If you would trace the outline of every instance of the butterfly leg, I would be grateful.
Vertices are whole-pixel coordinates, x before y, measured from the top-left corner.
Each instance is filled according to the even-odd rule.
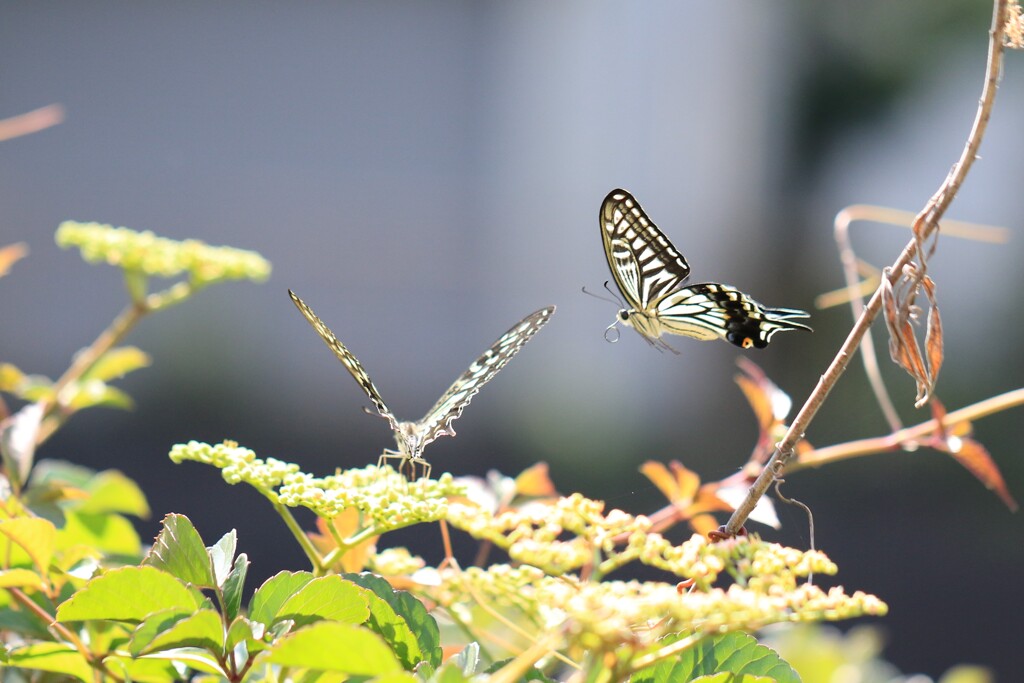
[[[431,471],[431,464],[421,457],[410,457],[403,453],[389,449],[386,449],[379,458],[378,463],[378,470],[384,466],[390,460],[399,460],[395,470],[409,481],[414,481],[420,478],[429,478]]]

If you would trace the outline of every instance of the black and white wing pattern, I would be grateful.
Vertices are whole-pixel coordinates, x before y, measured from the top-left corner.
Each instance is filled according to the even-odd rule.
[[[370,399],[378,411],[389,423],[392,429],[397,434],[399,430],[399,422],[384,402],[379,392],[360,362],[340,341],[333,332],[313,311],[313,310],[289,288],[288,293],[295,305],[328,347],[336,356],[357,382]]]
[[[797,309],[765,307],[741,291],[726,285],[711,283],[683,286],[691,271],[685,259],[647,215],[634,197],[627,190],[615,189],[607,195],[601,206],[600,221],[604,251],[615,282],[626,302],[610,329],[619,322],[632,327],[655,347],[672,349],[660,339],[662,334],[675,334],[705,340],[720,338],[742,348],[764,348],[778,331],[810,328],[793,320],[809,317],[807,313]]]
[[[390,459],[399,460],[398,470],[415,478],[418,466],[421,476],[429,477],[430,465],[422,457],[423,448],[440,436],[456,434],[450,424],[460,416],[473,397],[550,319],[556,308],[552,306],[532,313],[506,332],[457,379],[424,417],[416,422],[398,421],[385,403],[360,362],[337,338],[334,334],[299,297],[289,290],[289,294],[296,306],[369,397],[378,411],[390,423],[399,451],[386,451],[381,457],[379,465]]]
[[[453,383],[437,402],[418,423],[422,447],[443,435],[455,436],[451,423],[461,415],[464,409],[484,384],[491,380],[551,318],[555,310],[554,305],[532,313],[520,321],[502,335],[461,375]]]
[[[617,189],[609,193],[602,204],[600,218],[605,255],[617,285],[631,308],[639,310],[647,309],[654,301],[679,288],[689,276],[691,270],[685,259],[646,214],[632,195],[625,190]]]

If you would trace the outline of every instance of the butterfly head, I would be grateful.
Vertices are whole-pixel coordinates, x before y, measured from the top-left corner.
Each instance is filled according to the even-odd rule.
[[[423,448],[426,444],[423,441],[423,436],[417,422],[405,421],[397,422],[394,432],[394,435],[399,452],[404,456],[411,459],[418,459],[422,457]]]

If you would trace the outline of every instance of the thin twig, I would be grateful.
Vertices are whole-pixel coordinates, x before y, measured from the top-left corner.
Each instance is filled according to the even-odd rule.
[[[0,141],[7,140],[41,131],[59,124],[64,120],[64,108],[58,104],[52,104],[34,110],[0,120]]]
[[[938,223],[959,190],[976,157],[990,117],[1001,72],[1001,61],[1008,0],[995,0],[990,35],[985,80],[977,114],[960,159],[915,220],[915,236],[906,246],[889,271],[887,278],[892,285],[917,253],[917,246],[924,243],[938,229]],[[872,297],[836,356],[797,415],[782,441],[777,446],[769,462],[762,471],[741,504],[734,512],[724,530],[725,535],[736,535],[772,482],[776,461],[784,467],[791,457],[796,443],[801,439],[835,384],[846,369],[851,357],[856,351],[881,307],[883,282]]]
[[[151,309],[143,304],[129,304],[115,319],[91,344],[76,355],[72,363],[52,387],[52,397],[45,406],[44,417],[57,416],[58,420],[45,422],[37,437],[37,446],[45,442],[67,417],[62,409],[67,400],[62,395],[70,385],[77,381],[86,373],[111,349],[122,340]]]
[[[812,467],[818,467],[825,464],[856,457],[899,450],[904,444],[918,442],[941,431],[943,426],[935,418],[898,431],[889,435],[856,440],[835,445],[818,448],[806,453],[801,454],[799,458],[788,463],[785,472],[790,473]],[[948,413],[943,419],[942,424],[949,425],[973,422],[984,417],[1024,404],[1024,387],[1001,394]]]

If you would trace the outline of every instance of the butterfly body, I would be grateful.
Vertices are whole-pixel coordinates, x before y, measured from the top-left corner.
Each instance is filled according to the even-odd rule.
[[[430,465],[422,456],[424,448],[440,436],[455,436],[451,423],[460,416],[473,397],[548,321],[555,311],[554,305],[537,311],[523,319],[507,331],[460,375],[423,418],[417,421],[398,421],[388,407],[360,362],[337,338],[334,334],[299,297],[289,290],[293,302],[325,343],[342,363],[371,400],[381,417],[387,420],[395,438],[398,451],[386,450],[377,464],[382,464],[391,458],[399,460],[398,471],[407,472],[415,478],[418,467],[423,477],[429,477]]]
[[[683,286],[690,274],[690,268],[685,259],[646,214],[632,195],[623,189],[611,191],[602,204],[600,218],[605,255],[616,283],[627,305],[618,311],[617,321],[633,328],[647,341],[658,348],[672,350],[660,337],[664,334],[674,334],[704,340],[723,339],[743,348],[764,348],[778,330],[811,329],[792,320],[808,317],[806,312],[795,309],[765,307],[744,293],[728,285],[708,283]]]

